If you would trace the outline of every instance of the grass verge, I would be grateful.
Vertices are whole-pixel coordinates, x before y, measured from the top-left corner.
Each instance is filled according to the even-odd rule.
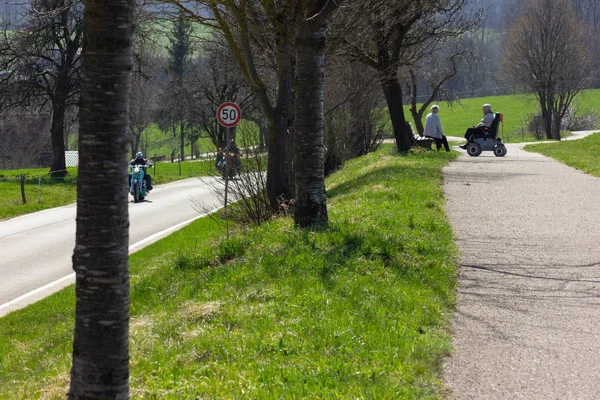
[[[69,174],[64,180],[56,180],[51,178],[48,174],[48,168],[38,169],[6,170],[0,171],[0,220],[20,215],[60,206],[72,203],[76,201],[77,168],[69,168]],[[21,173],[25,175],[24,188],[26,203],[23,204],[21,191],[20,178]]]
[[[317,398],[435,398],[441,394],[440,361],[452,348],[446,331],[456,280],[456,255],[450,226],[444,215],[441,168],[458,153],[426,152],[398,155],[387,145],[380,151],[352,161],[327,180],[330,221],[328,228],[315,231],[294,229],[290,218],[281,218],[225,240],[213,238],[223,233],[215,221],[207,217],[131,256],[132,285],[131,328],[131,393],[133,398],[245,398],[276,399]],[[0,398],[63,398],[68,386],[74,307],[74,288],[68,288],[47,299],[0,319]]]
[[[555,159],[565,164],[578,169],[593,176],[600,177],[600,132],[599,132],[579,140],[568,141],[564,141],[553,143],[548,143],[528,145],[524,147],[525,150],[539,153]]]

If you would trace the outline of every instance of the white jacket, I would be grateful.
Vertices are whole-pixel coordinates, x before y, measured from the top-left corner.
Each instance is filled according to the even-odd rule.
[[[432,112],[428,114],[426,118],[424,132],[424,136],[432,137],[433,138],[442,139],[443,135],[443,131],[440,118],[437,114]]]

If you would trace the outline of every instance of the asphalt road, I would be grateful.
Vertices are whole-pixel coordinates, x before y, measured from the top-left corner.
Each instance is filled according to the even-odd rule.
[[[74,282],[71,259],[75,243],[75,223],[76,205],[72,205],[51,209],[7,220],[0,222],[0,316],[38,300]],[[218,208],[217,200],[209,188],[211,181],[216,178],[194,178],[162,185],[157,185],[144,203],[129,203],[130,229],[130,251],[134,251],[164,236],[201,215],[201,211],[195,209],[194,203],[203,204],[203,210],[212,210]]]
[[[507,157],[497,158],[489,151],[478,157],[464,155],[444,169],[444,189],[447,202],[446,210],[455,232],[457,246],[462,255],[456,312],[452,325],[455,350],[444,365],[445,381],[450,390],[449,397],[457,399],[600,399],[600,179],[585,174],[539,154],[525,152],[520,145],[508,145]]]

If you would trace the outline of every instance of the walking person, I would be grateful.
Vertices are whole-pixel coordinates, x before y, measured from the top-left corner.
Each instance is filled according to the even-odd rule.
[[[437,115],[439,110],[439,106],[434,104],[431,108],[431,113],[428,114],[426,118],[424,132],[424,136],[432,138],[435,140],[437,150],[439,151],[443,143],[444,148],[448,152],[450,151],[447,139],[443,132],[441,121],[440,117]]]

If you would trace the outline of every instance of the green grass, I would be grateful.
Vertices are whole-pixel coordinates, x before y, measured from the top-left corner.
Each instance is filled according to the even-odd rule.
[[[490,103],[494,112],[501,112],[504,116],[504,128],[500,125],[498,134],[504,141],[514,143],[537,141],[531,133],[526,132],[523,137],[521,127],[529,120],[529,115],[536,112],[538,104],[533,95],[507,95],[501,96],[463,99],[449,106],[445,103],[439,103],[440,107],[439,113],[446,136],[456,136],[463,137],[467,128],[478,124],[482,117],[481,105]],[[597,100],[600,95],[600,89],[582,91],[572,105],[581,112],[589,111],[595,108]],[[412,121],[409,108],[405,106],[405,112],[408,119]]]
[[[387,145],[381,151],[353,160],[327,180],[330,225],[317,231],[295,229],[290,218],[281,218],[225,240],[211,238],[222,232],[215,221],[206,218],[131,256],[132,283],[131,330],[131,398],[230,398],[275,399],[319,398],[334,399],[367,398],[388,399],[441,397],[441,360],[451,349],[447,323],[453,306],[457,263],[451,228],[444,215],[441,168],[458,153],[420,152],[398,155]],[[74,306],[72,287],[0,320],[0,398],[62,398],[68,387]]]
[[[564,141],[553,143],[547,143],[531,145],[526,145],[525,150],[539,153],[555,159],[565,164],[578,169],[593,176],[600,177],[600,133],[596,133],[579,140]]]
[[[147,156],[152,157],[155,155],[163,155],[169,158],[173,150],[176,150],[176,154],[178,155],[180,151],[179,136],[180,128],[177,129],[175,138],[171,133],[161,131],[156,124],[152,124],[146,129],[142,135],[142,145],[146,146]],[[200,153],[215,152],[215,147],[208,137],[202,137],[196,141],[197,148]],[[191,153],[191,147],[188,143],[185,147],[185,151],[186,157],[189,157]]]
[[[215,160],[202,160],[200,161],[188,161],[179,163],[161,162],[155,163],[153,167],[148,170],[152,177],[153,184],[162,184],[184,179],[202,176],[218,175],[214,168]],[[178,172],[181,167],[181,174]]]
[[[38,169],[4,170],[0,171],[0,219],[10,218],[15,216],[60,206],[72,203],[76,201],[76,180],[77,168],[68,168],[70,174],[63,180],[56,180],[51,178],[48,174],[48,168]],[[20,174],[25,174],[25,180],[24,190],[27,203],[23,205],[20,184]]]

